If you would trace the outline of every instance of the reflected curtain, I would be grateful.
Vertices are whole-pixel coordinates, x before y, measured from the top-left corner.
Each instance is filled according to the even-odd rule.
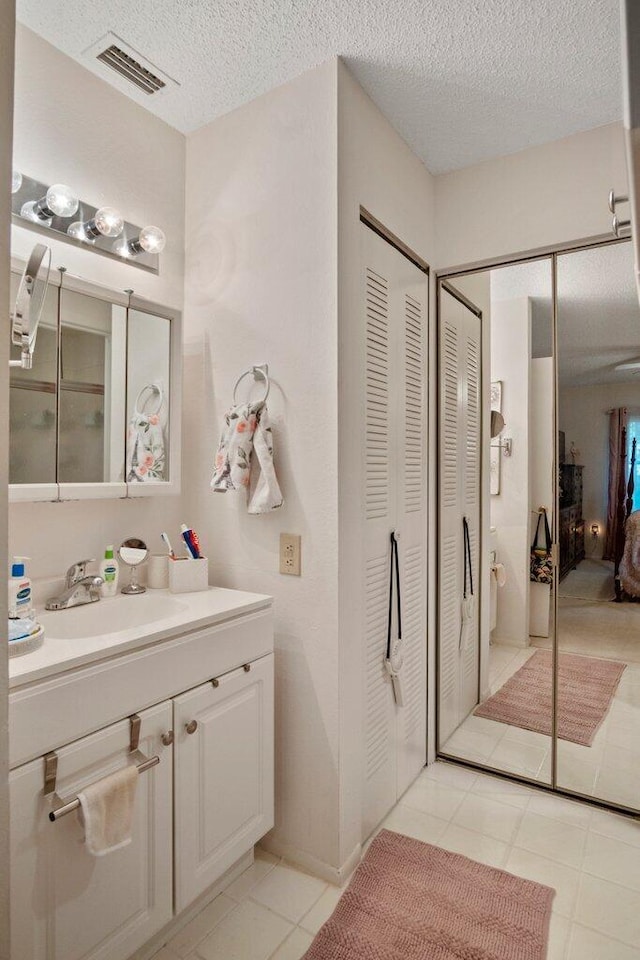
[[[623,448],[627,424],[627,408],[622,407],[613,409],[610,413],[609,424],[609,458],[607,522],[603,559],[615,561],[617,532],[620,518],[620,511],[623,507],[627,479],[625,475],[626,452]]]

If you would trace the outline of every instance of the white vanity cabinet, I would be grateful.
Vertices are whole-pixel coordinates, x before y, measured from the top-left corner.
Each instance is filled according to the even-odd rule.
[[[251,856],[253,846],[274,825],[274,752],[273,629],[269,598],[211,588],[210,594],[182,600],[183,632],[154,627],[135,650],[128,639],[119,655],[115,640],[100,659],[97,650],[76,667],[55,669],[38,650],[27,673],[24,663],[13,676],[9,705],[12,752],[10,780],[12,960],[127,960],[199,897],[213,887],[220,890]],[[79,813],[74,810],[52,822],[48,813],[62,802],[71,801],[84,786],[145,757],[159,760],[139,775],[131,843],[100,858],[87,852]],[[55,794],[45,786],[45,756],[52,751],[57,758]],[[137,753],[132,738],[136,715],[141,721]],[[206,625],[202,620],[206,608],[218,620]]]
[[[273,659],[271,655],[233,671],[182,695],[174,700],[175,764],[176,910],[181,910],[221,876],[245,851],[253,846],[273,825]]]
[[[161,763],[139,776],[131,844],[100,858],[90,855],[83,841],[84,833],[77,813],[69,814],[54,823],[48,817],[52,802],[43,794],[43,763],[41,759],[23,765],[10,773],[11,835],[11,960],[124,960],[172,918],[172,750],[162,746],[161,738],[172,726],[172,705],[168,701],[141,713],[140,749],[148,756],[158,755]],[[126,765],[131,724],[126,719],[58,750],[57,793],[63,798],[75,796],[82,787]]]

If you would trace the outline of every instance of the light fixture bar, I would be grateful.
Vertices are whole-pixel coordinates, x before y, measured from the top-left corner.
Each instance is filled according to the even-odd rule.
[[[106,206],[96,207],[78,198],[74,213],[67,213],[73,206],[72,200],[76,199],[68,187],[68,194],[60,190],[63,184],[45,184],[15,170],[12,182],[12,222],[14,226],[36,231],[83,249],[123,262],[131,266],[158,274],[162,244],[152,243],[140,244],[140,240],[151,228],[124,220],[116,209]],[[123,243],[127,248],[127,253],[117,247]],[[52,204],[46,198],[53,196],[53,190],[56,195]],[[38,215],[36,208],[46,215],[45,219]],[[133,249],[138,244],[141,249]]]

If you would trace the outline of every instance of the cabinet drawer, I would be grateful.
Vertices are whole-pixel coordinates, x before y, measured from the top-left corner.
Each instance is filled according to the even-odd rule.
[[[131,653],[100,662],[12,691],[9,698],[10,748],[10,767],[15,766],[107,725],[202,683],[204,678],[213,677],[273,651],[273,632],[272,611],[268,609],[145,647]]]
[[[175,763],[176,908],[179,912],[215,881],[273,826],[274,810],[273,793],[274,737],[273,654],[251,663],[248,671],[242,668],[218,677],[215,687],[210,681],[174,700]]]
[[[88,853],[78,812],[73,812],[53,823],[47,818],[52,802],[43,795],[44,764],[41,758],[13,770],[10,775],[11,824],[11,886],[12,960],[124,960],[172,918],[172,748],[163,747],[160,736],[172,727],[171,703],[163,703],[141,714],[140,750],[149,756],[160,755],[160,764],[141,774],[137,787],[131,844],[100,858]],[[64,800],[74,797],[81,788],[127,764],[130,729],[127,719],[58,750],[57,792]]]

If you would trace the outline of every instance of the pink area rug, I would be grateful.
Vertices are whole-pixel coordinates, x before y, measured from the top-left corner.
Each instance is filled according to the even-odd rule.
[[[608,711],[626,664],[609,660],[570,654],[558,654],[558,737],[586,746],[591,746],[596,733]],[[476,708],[475,715],[548,735],[552,734],[552,652],[539,649],[497,692]]]
[[[552,901],[555,893],[553,889],[394,832],[382,830],[374,840],[329,920],[322,927],[305,956],[305,960],[545,960]]]

